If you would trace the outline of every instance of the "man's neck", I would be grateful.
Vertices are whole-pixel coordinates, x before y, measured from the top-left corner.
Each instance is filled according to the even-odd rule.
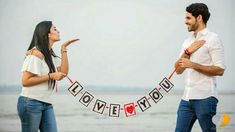
[[[194,32],[194,36],[196,39],[198,32],[199,32],[206,28],[206,26],[207,25],[203,24],[197,28]]]

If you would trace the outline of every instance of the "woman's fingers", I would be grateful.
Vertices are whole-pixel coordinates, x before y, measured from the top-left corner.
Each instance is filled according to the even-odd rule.
[[[76,42],[77,41],[81,39],[78,38],[73,39],[69,40],[62,44],[62,45],[66,47],[72,43]]]
[[[74,42],[80,40],[79,38],[77,38],[70,40],[70,41]]]

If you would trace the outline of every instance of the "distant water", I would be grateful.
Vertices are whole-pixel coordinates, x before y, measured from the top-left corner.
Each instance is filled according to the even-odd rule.
[[[108,109],[106,109],[102,115],[92,111],[93,106],[96,99],[100,99],[108,103],[106,104],[115,103],[120,104],[122,108],[124,104],[132,102],[137,103],[135,102],[144,96],[148,95],[149,91],[137,92],[128,91],[110,92],[93,91],[89,92],[95,97],[92,103],[87,107],[86,107],[79,102],[80,95],[74,97],[69,93],[65,90],[62,90],[65,92],[59,91],[59,95],[55,93],[54,100],[54,107],[57,121],[57,125],[59,132],[173,132],[175,127],[176,119],[176,113],[181,94],[175,94],[173,90],[168,94],[162,91],[161,91],[164,97],[156,104],[150,100],[151,107],[143,113],[138,107],[136,108],[137,116],[125,117],[124,110],[120,112],[120,118],[113,117],[109,117]],[[0,110],[0,132],[12,131],[16,132],[20,131],[20,121],[17,115],[16,106],[18,95],[18,93],[11,93],[7,92],[3,93],[1,91],[0,98],[1,105]],[[221,94],[219,97],[219,102],[217,111],[217,115],[220,115],[224,113],[228,114],[231,118],[231,121],[229,125],[225,127],[219,129],[219,132],[235,132],[235,105],[234,101],[235,94]],[[192,132],[201,132],[201,131],[197,121],[193,128]]]

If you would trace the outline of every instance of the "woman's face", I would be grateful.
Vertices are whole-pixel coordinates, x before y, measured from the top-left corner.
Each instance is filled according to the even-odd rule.
[[[51,41],[55,42],[60,40],[60,34],[58,33],[60,33],[53,24],[50,29],[50,33],[48,34],[49,40],[50,41]]]

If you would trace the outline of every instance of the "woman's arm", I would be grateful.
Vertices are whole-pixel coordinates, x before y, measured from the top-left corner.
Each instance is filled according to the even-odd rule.
[[[57,69],[60,69],[57,71],[60,71],[66,74],[67,76],[69,69],[69,64],[68,59],[66,46],[64,45],[62,45],[61,48],[61,66]]]
[[[22,84],[24,87],[28,87],[32,86],[48,81],[50,79],[56,80],[60,80],[64,78],[67,75],[61,72],[57,72],[51,73],[44,75],[38,76],[40,75],[36,75],[30,72],[24,71],[26,72],[23,72],[22,80]]]
[[[72,43],[77,41],[80,39],[73,39],[71,40],[70,40],[66,42],[63,44],[62,43],[61,50],[61,63],[60,67],[56,68],[58,69],[58,71],[65,73],[67,75],[69,71],[69,65],[67,53],[67,48],[66,50],[67,46],[68,46]]]
[[[49,75],[45,75],[39,76],[26,71],[24,73],[23,71],[22,81],[22,85],[25,87],[27,87],[39,84],[45,82],[49,80]]]
[[[24,71],[22,77],[22,85],[25,87],[33,86],[47,81],[50,79],[56,80],[60,80],[66,76],[67,75],[61,72],[56,72],[44,75],[38,76],[40,75],[34,74],[28,71]],[[30,51],[27,51],[26,55],[32,55],[38,57],[39,59],[43,59],[43,54],[38,50],[36,49],[34,49]]]

